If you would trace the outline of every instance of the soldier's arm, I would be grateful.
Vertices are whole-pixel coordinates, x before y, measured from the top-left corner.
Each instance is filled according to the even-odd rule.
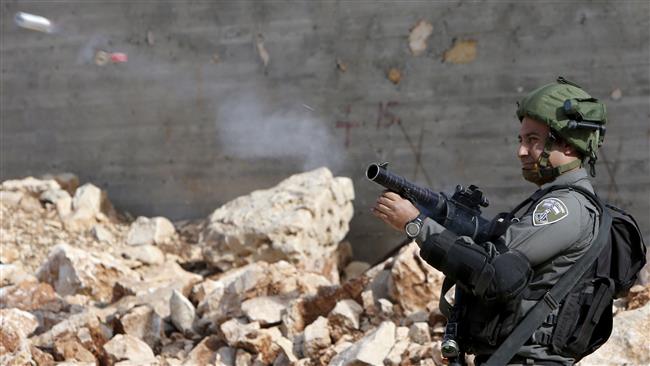
[[[468,291],[487,300],[507,301],[521,293],[532,277],[532,267],[558,255],[580,239],[580,224],[570,216],[573,211],[579,219],[580,204],[575,198],[561,199],[566,212],[562,212],[562,207],[549,206],[553,214],[545,218],[541,215],[537,216],[537,221],[533,222],[533,216],[527,216],[509,229],[506,238],[506,245],[511,249],[506,253],[492,257],[480,246],[467,237],[460,237],[450,232],[433,220],[429,219],[424,220],[423,230],[415,241],[421,246],[420,255],[428,263],[455,280]],[[557,202],[547,201],[549,205]]]

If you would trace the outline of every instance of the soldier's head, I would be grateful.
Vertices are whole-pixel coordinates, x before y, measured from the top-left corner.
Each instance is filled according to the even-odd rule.
[[[545,85],[531,92],[518,104],[517,115],[521,123],[519,138],[520,142],[518,155],[522,163],[522,173],[525,179],[540,185],[553,180],[559,175],[577,168],[586,164],[590,166],[590,174],[595,177],[596,154],[604,139],[606,116],[605,106],[578,86],[560,77],[556,83]]]

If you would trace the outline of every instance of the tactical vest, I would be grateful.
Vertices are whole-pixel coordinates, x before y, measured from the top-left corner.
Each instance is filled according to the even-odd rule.
[[[612,205],[604,205],[590,192],[575,186],[553,186],[546,189],[538,191],[509,213],[498,215],[494,221],[493,241],[482,244],[488,253],[504,252],[508,250],[502,240],[498,240],[504,233],[518,211],[528,204],[533,205],[550,191],[560,189],[572,189],[583,194],[611,216],[611,227],[601,227],[598,236],[606,234],[606,241],[596,259],[579,279],[575,279],[573,287],[564,299],[560,299],[554,311],[550,312],[542,324],[527,339],[526,344],[545,345],[554,353],[577,361],[596,350],[608,339],[612,328],[612,315],[611,308],[613,299],[624,296],[637,279],[637,274],[646,262],[646,248],[638,226],[633,217]],[[507,303],[492,303],[462,290],[457,285],[455,306],[447,312],[444,306],[440,307],[453,325],[457,330],[457,337],[465,352],[481,355],[494,353],[520,322],[524,321],[529,310],[540,301],[546,301],[547,289],[540,291],[525,290],[518,297]],[[452,286],[446,280],[443,286],[443,294]],[[445,302],[441,293],[441,305]]]

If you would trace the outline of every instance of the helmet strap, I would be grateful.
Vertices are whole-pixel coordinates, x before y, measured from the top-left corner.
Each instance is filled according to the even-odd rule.
[[[551,138],[547,138],[544,148],[536,164],[536,169],[530,170],[522,170],[522,174],[526,180],[541,186],[542,185],[552,181],[560,175],[568,171],[572,170],[581,166],[582,162],[578,159],[556,167],[552,167],[549,161],[550,153],[554,140]],[[590,160],[590,166],[591,164],[591,158]]]
[[[595,165],[596,161],[597,158],[596,158],[595,154],[592,153],[588,160],[589,170],[590,176],[595,177],[596,175]]]

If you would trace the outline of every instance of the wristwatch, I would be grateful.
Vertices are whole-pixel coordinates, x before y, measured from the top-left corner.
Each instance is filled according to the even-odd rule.
[[[423,223],[423,222],[426,217],[425,215],[421,214],[420,213],[417,217],[410,221],[405,225],[405,230],[408,238],[413,239],[418,236],[421,230]]]

